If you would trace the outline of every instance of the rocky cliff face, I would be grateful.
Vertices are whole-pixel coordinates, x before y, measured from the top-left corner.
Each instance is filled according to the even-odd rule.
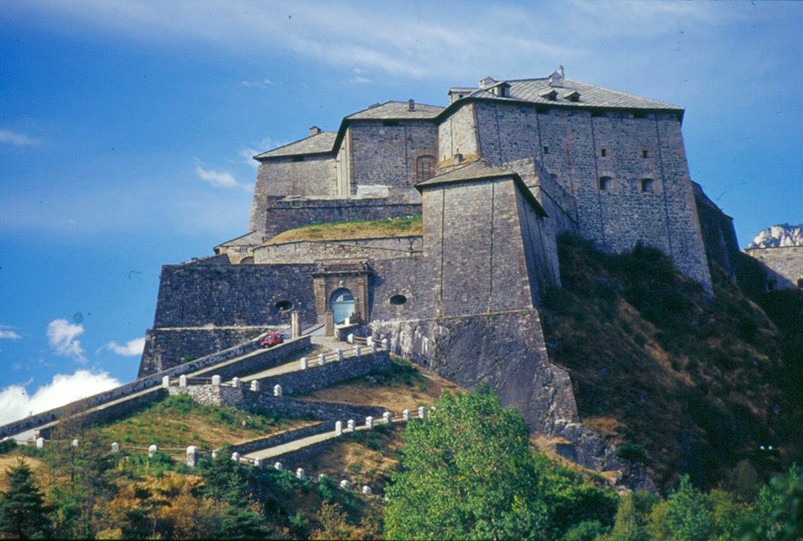
[[[803,246],[803,224],[792,226],[788,224],[779,224],[762,230],[753,240],[747,249],[782,247]]]

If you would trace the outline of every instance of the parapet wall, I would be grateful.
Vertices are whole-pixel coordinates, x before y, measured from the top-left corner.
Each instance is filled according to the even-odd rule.
[[[785,247],[745,249],[745,253],[757,260],[764,265],[767,276],[767,289],[803,288],[803,246],[790,246]]]
[[[421,205],[417,203],[409,203],[400,197],[376,198],[344,198],[340,199],[322,198],[315,199],[272,197],[267,198],[265,233],[267,238],[271,238],[284,231],[316,223],[341,222],[360,220],[374,220],[417,215],[421,215]]]
[[[361,260],[379,260],[399,257],[405,255],[413,255],[423,250],[422,236],[414,236],[373,238],[321,241],[300,241],[260,246],[254,250],[254,260],[255,264],[292,263],[301,263],[310,264],[323,260],[352,259]]]

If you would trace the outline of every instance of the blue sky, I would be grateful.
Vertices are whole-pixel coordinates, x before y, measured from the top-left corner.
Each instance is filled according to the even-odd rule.
[[[684,134],[692,177],[734,220],[742,247],[760,230],[776,223],[803,223],[803,34],[803,3],[608,2],[349,2],[33,0],[3,0],[0,9],[0,422],[135,377],[145,330],[152,324],[161,265],[212,254],[212,246],[246,232],[256,168],[253,154],[306,136],[311,125],[336,131],[343,116],[379,102],[412,98],[421,103],[445,104],[448,87],[473,85],[487,74],[497,79],[543,77],[562,64],[568,77],[685,106]]]

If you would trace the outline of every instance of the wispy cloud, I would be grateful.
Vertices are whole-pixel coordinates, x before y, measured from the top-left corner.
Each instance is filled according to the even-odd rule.
[[[231,173],[224,171],[205,169],[199,165],[197,165],[195,171],[196,175],[202,180],[215,187],[232,188],[239,186],[239,184],[235,178]]]
[[[0,130],[0,143],[18,146],[27,146],[38,145],[41,141],[37,138],[22,134],[9,130]]]
[[[70,375],[60,374],[55,375],[49,384],[39,387],[31,396],[22,385],[13,385],[0,392],[0,425],[23,418],[32,413],[37,413],[61,406],[76,400],[111,389],[122,383],[106,373],[93,373],[87,370],[79,370]]]
[[[79,324],[72,324],[64,319],[57,319],[49,323],[47,329],[47,335],[49,343],[51,347],[57,355],[72,357],[78,362],[83,363],[87,362],[83,349],[78,338],[85,330],[83,326]]]
[[[241,81],[241,85],[245,87],[262,89],[266,89],[276,84],[271,79],[262,79],[264,80],[253,81],[245,80]]]
[[[145,337],[130,340],[123,345],[118,344],[116,341],[111,341],[100,349],[102,350],[108,350],[122,356],[140,356],[144,350],[145,342]]]
[[[9,327],[5,325],[0,325],[0,339],[18,340],[22,338],[20,335]]]

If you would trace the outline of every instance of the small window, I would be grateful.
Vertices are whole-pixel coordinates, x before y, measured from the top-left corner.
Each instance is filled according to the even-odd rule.
[[[641,179],[641,193],[654,193],[655,187],[655,181],[649,178]]]
[[[600,151],[600,156],[602,157],[606,157],[607,155],[607,149],[603,148]]]
[[[417,157],[416,162],[416,182],[422,182],[431,178],[436,175],[437,169],[437,159],[435,156],[427,155]]]
[[[395,305],[397,306],[405,304],[407,301],[407,297],[403,295],[399,294],[395,295],[393,295],[389,300],[389,301],[391,305]]]
[[[599,178],[599,187],[600,191],[610,191],[613,186],[613,179],[607,176],[603,176]]]
[[[278,302],[275,305],[276,310],[280,312],[285,312],[290,310],[293,308],[293,304],[291,301],[287,300],[282,300]]]
[[[545,154],[549,154],[549,148],[548,146],[544,146],[543,149],[543,153]]]
[[[642,158],[647,158],[649,157],[649,153],[648,150],[644,149],[643,149],[641,154],[642,156]]]

